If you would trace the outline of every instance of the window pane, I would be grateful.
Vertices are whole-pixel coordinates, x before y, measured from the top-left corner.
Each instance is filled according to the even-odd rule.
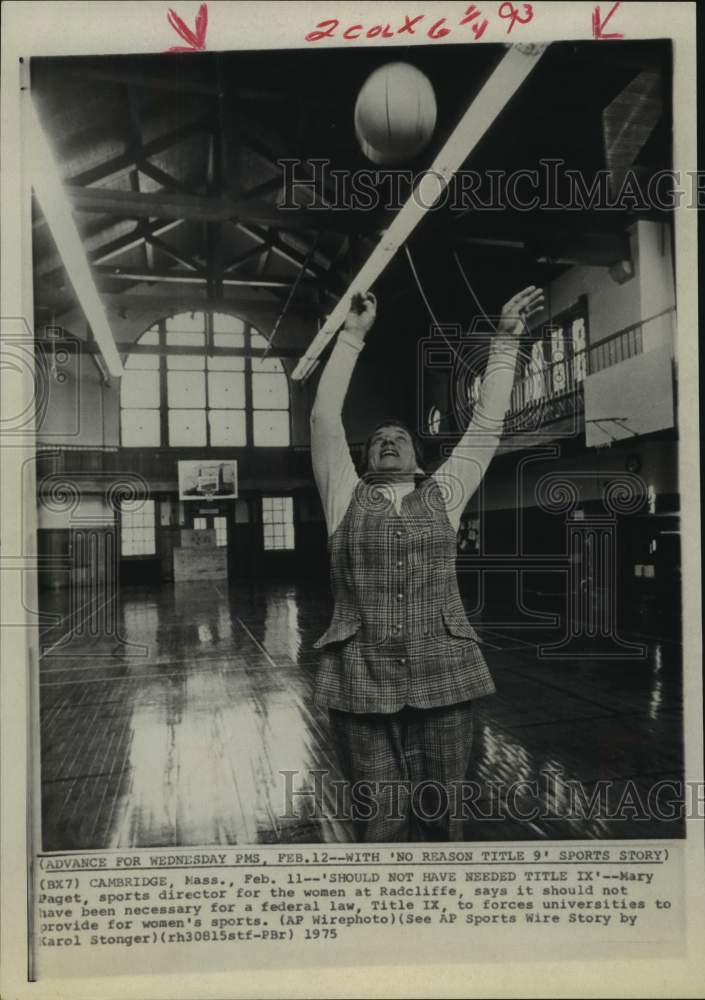
[[[265,349],[268,345],[267,340],[260,334],[253,331],[251,334],[251,346],[256,349]]]
[[[175,355],[167,356],[167,369],[172,370],[203,370],[205,366],[205,359],[203,355]]]
[[[213,315],[213,328],[215,333],[229,334],[233,333],[242,334],[244,331],[245,325],[243,321],[237,317],[222,313],[216,312]]]
[[[262,497],[263,543],[265,550],[275,550],[294,549],[295,545],[293,514],[293,497]]]
[[[208,372],[208,398],[210,407],[220,409],[231,408],[240,409],[245,407],[245,378],[243,373],[219,372]]]
[[[174,372],[170,371],[167,375],[168,401],[170,407],[191,408],[204,408],[206,404],[205,393],[205,378],[202,372]]]
[[[169,446],[206,446],[206,423],[204,410],[170,409],[169,414]]]
[[[220,547],[227,545],[227,518],[223,516],[218,516],[214,518],[214,526],[216,533],[216,545]]]
[[[124,409],[121,413],[121,444],[126,447],[140,446],[149,447],[159,447],[161,443],[160,424],[160,411],[156,409]]]
[[[252,368],[253,372],[270,373],[278,373],[285,374],[283,366],[279,358],[273,357],[262,358],[258,357],[252,359]]]
[[[206,517],[195,517],[193,521],[193,526],[195,530],[204,530],[207,528]]]
[[[288,384],[285,376],[276,374],[253,374],[252,378],[253,398],[253,406],[257,409],[288,409],[289,401]]]
[[[167,346],[192,347],[196,347],[205,348],[205,332],[201,326],[201,332],[172,331],[166,333],[166,340]]]
[[[259,446],[288,446],[290,441],[289,432],[289,411],[262,411],[253,412],[253,423],[254,445]]]
[[[158,327],[152,327],[140,336],[136,342],[141,345],[156,346],[159,344],[159,331]]]
[[[155,354],[130,353],[124,362],[124,368],[130,370],[134,369],[143,370],[158,370],[159,366],[159,355]]]
[[[153,408],[158,408],[160,404],[159,375],[158,371],[129,371],[124,372],[120,382],[120,391],[121,403],[122,407]]]
[[[210,446],[221,446],[242,447],[246,446],[246,423],[244,410],[212,410],[208,413],[210,429]]]
[[[170,335],[174,336],[175,332],[185,334],[191,333],[200,334],[201,338],[205,338],[205,315],[201,312],[194,312],[193,315],[190,313],[181,313],[173,317],[166,320],[167,339],[167,343],[183,343],[183,341],[169,340]],[[186,341],[192,343],[199,343],[202,341]]]
[[[126,503],[121,506],[121,555],[147,555],[156,553],[155,536],[155,502],[151,500],[139,500]]]
[[[222,371],[245,371],[245,358],[242,356],[225,356],[220,355],[208,358],[208,366],[209,370]]]

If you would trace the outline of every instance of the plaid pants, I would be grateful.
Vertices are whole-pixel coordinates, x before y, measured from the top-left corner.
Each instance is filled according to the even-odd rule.
[[[330,709],[331,732],[343,773],[350,786],[352,813],[356,837],[360,842],[379,843],[392,841],[463,840],[463,818],[454,814],[452,807],[454,800],[453,784],[465,778],[472,746],[473,725],[472,702],[468,702],[427,709],[407,707],[392,714],[359,714]]]

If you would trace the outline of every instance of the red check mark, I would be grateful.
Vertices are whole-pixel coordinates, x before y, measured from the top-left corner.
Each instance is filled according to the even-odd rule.
[[[181,38],[189,44],[185,46],[173,46],[168,49],[169,52],[183,52],[206,51],[206,36],[208,21],[207,5],[202,3],[197,14],[193,32],[173,9],[169,9],[167,16],[168,22]]]
[[[624,37],[622,33],[612,32],[614,33],[605,33],[604,28],[616,12],[620,5],[619,0],[617,0],[603,21],[600,17],[600,6],[595,6],[592,16],[592,28],[593,36],[597,39],[619,39]]]

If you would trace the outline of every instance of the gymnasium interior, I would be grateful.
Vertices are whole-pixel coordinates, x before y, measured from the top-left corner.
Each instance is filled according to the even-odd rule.
[[[57,175],[54,208],[61,202],[80,237],[78,255],[36,187],[31,201],[37,392],[36,491],[40,658],[37,715],[43,851],[268,843],[347,843],[353,837],[328,784],[338,774],[325,713],[313,705],[314,647],[332,614],[326,529],[310,463],[309,419],[321,366],[302,382],[291,376],[311,342],[399,211],[392,173],[425,171],[504,55],[504,46],[486,44],[293,50],[33,59],[30,96]],[[355,370],[343,415],[355,462],[372,426],[393,415],[418,430],[430,471],[447,455],[469,419],[487,349],[489,322],[515,292],[531,283],[546,289],[546,310],[525,340],[500,448],[461,521],[457,568],[463,600],[495,679],[497,694],[479,701],[470,773],[482,793],[464,827],[467,841],[682,837],[685,827],[676,807],[683,777],[675,263],[673,211],[640,197],[651,179],[672,168],[671,53],[668,43],[555,43],[494,119],[462,167],[482,178],[481,204],[457,199],[425,213],[374,285],[379,315]],[[408,61],[431,81],[437,106],[435,129],[423,149],[387,171],[365,156],[353,122],[357,95],[372,72],[390,61]],[[639,183],[615,204],[562,204],[567,170],[615,194],[628,172]],[[536,171],[540,204],[529,205],[528,186],[494,204],[487,183],[516,171]],[[356,203],[341,180],[379,170]],[[518,783],[511,810],[497,807],[496,786]],[[576,808],[576,786],[587,800],[604,789],[606,809]],[[104,311],[104,327],[88,321],[91,294]]]

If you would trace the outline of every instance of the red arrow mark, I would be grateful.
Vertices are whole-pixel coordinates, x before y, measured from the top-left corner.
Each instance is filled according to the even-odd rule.
[[[604,33],[604,29],[617,10],[620,5],[619,0],[617,0],[605,18],[601,22],[600,15],[600,6],[595,6],[592,16],[592,28],[593,36],[597,39],[619,39],[624,37],[622,33]]]
[[[169,48],[168,52],[184,52],[205,51],[206,47],[205,43],[208,21],[207,5],[202,2],[195,20],[195,31],[191,30],[181,18],[170,8],[167,15],[168,22],[181,38],[189,44],[186,46],[174,46]]]

